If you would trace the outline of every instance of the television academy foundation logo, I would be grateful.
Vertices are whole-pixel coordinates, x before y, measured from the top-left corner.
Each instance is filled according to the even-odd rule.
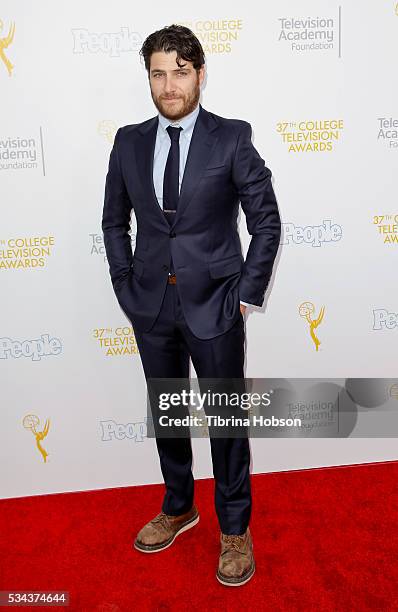
[[[104,237],[102,233],[100,234],[97,233],[93,234],[89,234],[90,255],[93,257],[102,257],[105,262],[107,259],[104,242]],[[131,217],[131,248],[133,251],[135,247],[136,235],[136,224],[135,217],[134,213]]]
[[[90,252],[90,256],[102,257],[104,262],[106,262],[107,258],[105,250],[103,235],[98,233],[90,233],[89,236]]]
[[[89,240],[90,256],[97,257],[101,257],[105,263],[107,259],[104,242],[103,232],[89,233]],[[132,212],[131,217],[131,242],[132,254],[135,249],[137,228],[136,218],[133,210]]]
[[[89,238],[90,256],[102,258],[105,263],[107,261],[107,257],[105,249],[103,234],[101,233],[90,233]],[[136,241],[136,226],[135,215],[133,214],[131,218],[131,241],[132,251],[134,250]]]
[[[390,149],[398,149],[398,119],[393,117],[380,117],[377,119],[378,125],[378,131],[377,140],[381,142]]]
[[[37,134],[22,135],[12,136],[8,135],[0,136],[0,171],[33,170],[41,170],[45,177],[45,167],[43,129],[39,126]]]
[[[107,259],[104,243],[103,234],[101,233],[89,233],[90,255],[93,256],[101,256],[106,263]],[[109,120],[102,120],[98,123],[97,130],[98,134],[106,139],[107,143],[113,144],[115,135],[118,129],[116,124],[113,120],[107,119]],[[131,234],[132,246],[133,247],[135,243],[136,226],[135,221],[135,215],[132,213],[132,230]]]
[[[315,16],[297,17],[293,16],[287,17],[278,17],[278,23],[279,29],[277,41],[288,46],[293,53],[304,52],[329,51],[337,50],[339,58],[341,55],[341,21],[342,15],[341,8],[339,5],[337,17],[325,17]]]
[[[316,434],[320,434],[322,430],[328,430],[329,437],[334,437],[333,432],[338,433],[338,406],[337,402],[317,400],[319,401],[300,401],[288,404],[288,418],[299,418],[301,422],[301,429],[307,434],[311,433]]]

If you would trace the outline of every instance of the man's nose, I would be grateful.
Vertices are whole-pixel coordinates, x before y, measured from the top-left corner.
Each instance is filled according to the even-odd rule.
[[[173,77],[174,76],[169,75],[167,77],[166,75],[164,86],[165,92],[170,93],[172,93],[175,89],[175,81]]]

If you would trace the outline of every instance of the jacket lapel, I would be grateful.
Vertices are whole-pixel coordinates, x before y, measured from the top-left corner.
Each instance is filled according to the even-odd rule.
[[[213,116],[200,106],[199,113],[192,134],[182,182],[176,216],[171,226],[166,219],[159,205],[156,195],[153,180],[154,153],[158,126],[158,116],[149,120],[138,128],[140,136],[136,142],[136,159],[139,175],[143,183],[144,191],[148,194],[151,206],[155,206],[157,214],[167,228],[175,227],[193,196],[207,162],[218,140],[217,130],[218,126]]]
[[[144,193],[148,194],[150,205],[155,208],[155,213],[165,226],[170,227],[161,209],[156,196],[153,180],[153,174],[154,156],[158,123],[158,115],[142,124],[138,129],[140,135],[135,144],[135,157],[138,171],[138,175],[143,184]]]
[[[171,227],[174,227],[183,214],[196,191],[197,186],[212,152],[217,142],[219,137],[216,132],[218,127],[216,122],[208,112],[200,105],[199,113],[193,130],[180,191],[180,195],[175,220]]]

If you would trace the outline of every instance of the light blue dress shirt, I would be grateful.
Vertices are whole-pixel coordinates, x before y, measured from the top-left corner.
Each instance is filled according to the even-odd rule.
[[[169,125],[183,128],[180,134],[179,144],[180,148],[179,175],[179,192],[180,192],[182,180],[194,126],[199,112],[199,102],[195,109],[190,113],[179,120],[173,122],[166,118],[159,111],[158,116],[158,126],[155,145],[153,171],[153,181],[156,195],[159,205],[163,210],[163,181],[164,173],[171,142],[169,135],[166,129]],[[248,303],[241,301],[242,305],[251,306]]]
[[[196,120],[199,113],[199,103],[193,111],[178,121],[172,122],[159,113],[158,117],[159,119],[158,127],[155,146],[153,172],[153,180],[157,199],[160,206],[163,210],[163,178],[168,155],[171,144],[170,138],[166,129],[170,124],[174,127],[182,127],[179,140],[180,150],[179,177],[179,193],[180,190],[191,138]]]

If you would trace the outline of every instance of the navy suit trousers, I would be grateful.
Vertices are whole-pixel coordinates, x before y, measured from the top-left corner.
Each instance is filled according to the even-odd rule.
[[[136,339],[146,380],[150,378],[189,378],[189,359],[190,356],[198,378],[244,378],[244,360],[245,326],[244,318],[241,314],[235,324],[223,334],[209,339],[200,339],[194,335],[186,323],[179,298],[177,277],[177,284],[167,284],[160,312],[151,329],[145,333],[134,329]],[[245,532],[249,522],[251,512],[250,455],[249,441],[247,437],[237,438],[226,438],[214,437],[210,435],[211,452],[215,482],[215,507],[221,531],[226,534],[241,534]],[[194,496],[194,481],[192,473],[192,451],[190,438],[158,438],[156,440],[166,490],[162,510],[167,514],[176,516],[186,512],[192,507]]]

